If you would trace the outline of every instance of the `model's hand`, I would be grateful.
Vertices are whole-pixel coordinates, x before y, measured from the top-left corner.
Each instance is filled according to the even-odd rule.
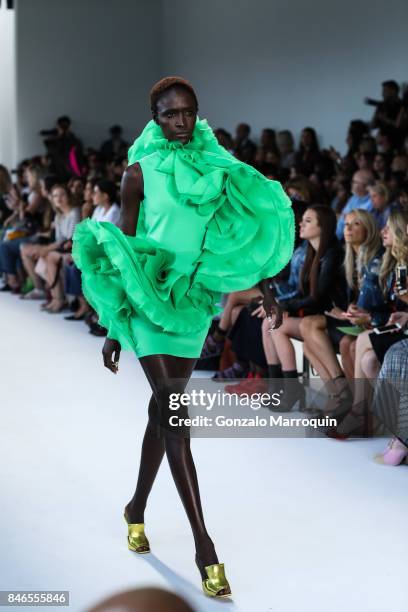
[[[114,373],[116,374],[118,371],[119,361],[121,348],[120,343],[116,340],[106,338],[102,351],[104,366]]]

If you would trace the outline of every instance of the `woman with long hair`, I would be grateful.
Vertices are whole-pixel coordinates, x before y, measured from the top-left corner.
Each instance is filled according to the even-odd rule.
[[[355,343],[354,372],[354,395],[352,407],[338,427],[328,432],[331,437],[344,439],[353,434],[369,435],[370,431],[369,422],[369,406],[372,389],[370,382],[376,379],[387,351],[393,344],[404,338],[403,332],[396,332],[379,335],[372,332],[372,319],[367,313],[362,313],[356,322],[367,325],[371,328],[359,334]],[[406,317],[404,311],[406,307],[395,291],[395,272],[397,264],[408,266],[408,238],[406,233],[408,222],[408,211],[392,211],[385,227],[382,231],[383,244],[385,251],[379,271],[379,282],[384,298],[385,307],[383,314],[386,318],[379,323],[385,324],[406,323]]]
[[[273,379],[280,378],[292,379],[280,408],[289,409],[297,398],[304,403],[304,388],[292,381],[298,381],[295,352],[291,339],[304,340],[301,330],[302,320],[305,316],[323,312],[331,307],[333,301],[341,301],[344,297],[344,283],[341,267],[343,256],[343,250],[335,235],[336,215],[330,207],[323,205],[312,205],[305,210],[300,227],[300,238],[308,241],[304,263],[300,271],[299,296],[279,302],[286,313],[282,326],[269,333],[266,319],[263,323],[263,343],[268,365],[268,371]]]
[[[384,323],[384,299],[379,283],[379,269],[381,264],[382,250],[380,235],[372,215],[365,210],[357,209],[346,215],[344,233],[346,249],[343,266],[347,285],[347,303],[344,308],[342,304],[334,304],[326,313],[305,317],[301,323],[301,332],[304,339],[304,352],[314,368],[325,383],[333,399],[340,401],[350,399],[348,385],[346,384],[344,372],[350,380],[354,372],[354,360],[351,352],[354,347],[355,337],[340,331],[338,327],[352,326],[362,311],[371,313],[378,324]],[[342,357],[343,370],[336,355],[339,351]]]

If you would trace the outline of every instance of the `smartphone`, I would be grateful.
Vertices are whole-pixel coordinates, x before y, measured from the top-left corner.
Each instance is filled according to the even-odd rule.
[[[375,327],[373,331],[377,334],[379,335],[390,332],[390,331],[395,330],[400,330],[402,326],[398,323],[394,324]]]
[[[407,294],[408,290],[407,289],[407,266],[405,265],[397,265],[396,268],[396,282],[398,290],[398,295],[403,295]]]

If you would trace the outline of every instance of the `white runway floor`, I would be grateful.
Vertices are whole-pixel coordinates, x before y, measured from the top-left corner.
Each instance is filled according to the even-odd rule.
[[[39,302],[25,302],[5,293],[0,295],[1,371],[1,418],[0,467],[1,473],[0,590],[70,590],[70,610],[77,612],[117,590],[149,585],[163,586],[184,595],[198,611],[285,612],[402,612],[407,607],[407,467],[390,468],[375,464],[371,457],[384,446],[384,440],[341,442],[323,439],[192,439],[192,448],[197,467],[206,521],[234,593],[233,602],[213,602],[202,595],[190,529],[165,459],[150,498],[145,520],[153,553],[139,557],[127,550],[123,507],[134,492],[141,440],[145,428],[150,390],[135,355],[123,352],[117,377],[102,367],[101,352],[103,340],[89,335],[84,323],[65,322],[62,316],[39,312]]]

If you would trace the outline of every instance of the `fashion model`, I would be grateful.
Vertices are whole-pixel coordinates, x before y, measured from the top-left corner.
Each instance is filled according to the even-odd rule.
[[[73,239],[73,259],[81,271],[83,294],[99,315],[99,323],[109,331],[102,352],[105,367],[117,374],[121,349],[135,351],[152,389],[148,412],[149,417],[142,445],[140,468],[135,493],[125,508],[125,518],[128,524],[128,547],[138,553],[148,553],[151,547],[145,534],[144,514],[147,500],[160,465],[165,454],[192,529],[196,551],[196,563],[200,571],[204,593],[216,597],[228,597],[231,590],[204,521],[196,471],[191,452],[189,432],[170,425],[169,394],[184,391],[200,353],[212,319],[220,310],[221,293],[251,288],[258,283],[264,296],[263,305],[272,327],[282,323],[282,313],[269,288],[269,279],[281,270],[291,258],[294,241],[294,219],[290,201],[277,181],[268,180],[252,167],[238,160],[220,146],[206,120],[199,120],[197,98],[191,83],[179,77],[168,77],[158,82],[150,92],[152,118],[128,151],[129,163],[124,173],[121,186],[121,220],[119,226],[87,219],[77,225]]]

